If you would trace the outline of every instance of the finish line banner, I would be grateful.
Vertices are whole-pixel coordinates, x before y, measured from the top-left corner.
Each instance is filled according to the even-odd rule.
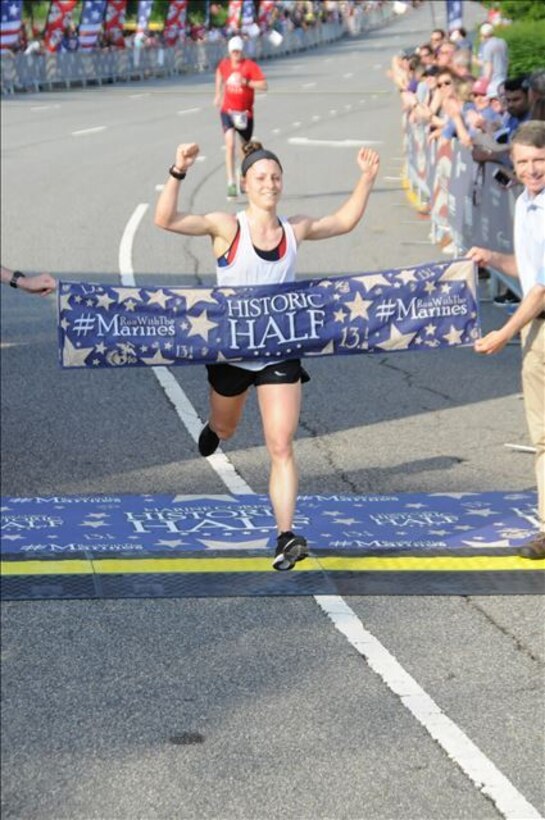
[[[351,276],[327,277],[268,286],[221,288],[120,287],[61,281],[58,292],[60,364],[65,368],[197,364],[352,354],[469,346],[480,336],[476,267],[472,261],[465,259]]]

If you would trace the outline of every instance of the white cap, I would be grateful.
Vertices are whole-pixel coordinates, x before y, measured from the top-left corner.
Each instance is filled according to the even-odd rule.
[[[239,36],[234,36],[229,40],[228,45],[228,49],[229,53],[236,51],[243,51],[243,39]]]
[[[489,23],[484,23],[480,28],[480,34],[485,37],[488,36],[492,35],[492,34],[494,30],[494,26]]]

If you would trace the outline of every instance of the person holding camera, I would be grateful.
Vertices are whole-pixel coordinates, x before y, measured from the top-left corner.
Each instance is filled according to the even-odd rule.
[[[488,354],[499,352],[516,333],[521,332],[522,350],[522,377],[524,404],[531,439],[536,451],[535,465],[537,482],[539,533],[521,549],[521,556],[535,560],[545,557],[545,121],[529,120],[518,128],[511,141],[511,156],[515,172],[524,189],[516,201],[514,227],[514,254],[506,254],[479,247],[472,247],[466,255],[479,265],[492,267],[519,280],[524,298],[515,312],[502,327],[489,333],[474,344],[477,353]]]

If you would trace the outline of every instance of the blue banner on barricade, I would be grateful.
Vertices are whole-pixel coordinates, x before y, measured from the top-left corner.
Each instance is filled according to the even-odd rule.
[[[464,240],[466,226],[472,224],[472,210],[473,176],[474,163],[472,158],[471,151],[456,140],[453,142],[451,172],[448,194],[448,221],[453,242],[458,249],[465,246]],[[471,247],[472,242],[466,247]]]
[[[463,11],[462,0],[446,0],[446,11],[448,31],[451,32],[456,29],[460,28],[463,24]]]
[[[217,496],[202,495],[86,496],[59,496],[26,498],[2,497],[1,556],[34,558],[112,555],[131,557],[148,554],[188,555],[231,554],[254,554],[271,549],[277,529],[269,498],[263,495]],[[298,498],[294,527],[303,531],[314,555],[399,553],[404,554],[510,554],[533,535],[535,529],[528,521],[535,509],[536,493],[437,493],[433,494],[371,495],[303,495]]]
[[[434,170],[433,179],[432,204],[431,212],[434,226],[438,240],[450,233],[449,226],[449,194],[452,166],[452,159],[453,141],[442,138],[437,144],[435,159],[431,164]]]
[[[522,186],[518,185],[505,189],[496,179],[494,175],[498,169],[505,172],[505,167],[496,163],[487,162],[475,165],[472,204],[471,222],[465,233],[467,246],[471,244],[482,246],[503,253],[513,253],[513,234],[514,212],[516,198],[522,191]]]
[[[475,264],[468,259],[348,276],[326,277],[277,285],[229,288],[116,287],[96,284],[60,282],[58,296],[60,364],[65,367],[109,367],[231,362],[250,360],[263,362],[306,356],[346,355],[403,350],[420,350],[471,345],[480,333]]]

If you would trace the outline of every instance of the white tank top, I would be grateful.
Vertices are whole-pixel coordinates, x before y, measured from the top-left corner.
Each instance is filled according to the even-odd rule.
[[[219,287],[231,287],[253,285],[269,285],[284,282],[290,282],[295,280],[297,249],[297,243],[293,229],[287,218],[279,217],[286,237],[286,251],[281,259],[272,261],[266,260],[259,256],[255,250],[252,241],[246,211],[239,211],[236,216],[240,227],[239,239],[234,259],[226,266],[216,266],[217,283]],[[256,371],[282,360],[268,358],[233,363],[238,367]]]

